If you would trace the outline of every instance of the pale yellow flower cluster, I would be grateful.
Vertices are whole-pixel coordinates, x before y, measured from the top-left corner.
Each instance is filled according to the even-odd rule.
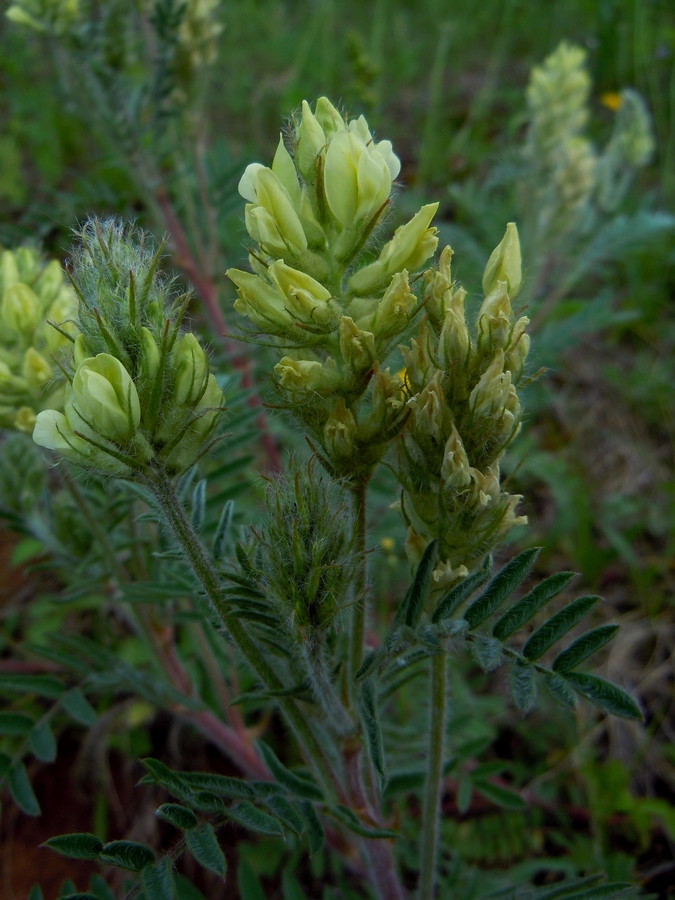
[[[115,222],[101,223],[94,221],[85,225],[73,269],[78,292],[77,323],[80,331],[63,366],[68,377],[63,411],[49,408],[38,415],[33,434],[35,442],[79,464],[106,474],[128,476],[159,467],[170,475],[179,474],[195,462],[208,446],[223,407],[223,393],[210,370],[207,355],[193,334],[179,332],[181,316],[190,296],[171,300],[170,286],[156,274],[157,256],[148,252],[145,239],[139,244],[140,236]]]
[[[70,342],[67,335],[73,336],[78,332],[73,322],[77,306],[75,297],[58,260],[46,262],[35,249],[23,247],[14,251],[6,250],[0,253],[0,425],[31,434],[39,410],[62,408],[64,379],[58,365],[59,357]]]
[[[256,246],[248,256],[253,272],[232,269],[227,273],[239,290],[235,308],[250,320],[257,333],[270,336],[285,353],[274,368],[275,382],[284,401],[318,443],[332,469],[344,476],[359,479],[365,478],[406,417],[404,382],[381,366],[395,344],[408,331],[420,307],[409,276],[432,256],[437,246],[436,229],[430,225],[438,204],[426,205],[409,221],[398,228],[376,256],[364,254],[374,228],[384,219],[400,164],[389,141],[375,141],[363,116],[346,121],[326,98],[319,98],[313,112],[306,102],[286,141],[282,135],[270,168],[255,162],[246,168],[238,189],[246,200],[245,225]]]
[[[521,288],[521,256],[516,226],[510,223],[502,241],[490,257],[483,276],[484,299],[473,327],[467,325],[464,308],[465,292],[451,281],[451,248],[442,251],[438,269],[429,269],[424,276],[425,315],[416,337],[403,349],[407,379],[412,395],[406,404],[411,412],[398,447],[398,476],[404,488],[400,505],[408,527],[406,549],[412,562],[418,561],[430,540],[438,539],[438,563],[433,576],[437,587],[445,587],[475,568],[513,525],[526,523],[526,517],[515,515],[521,497],[503,492],[500,482],[500,458],[520,429],[521,409],[516,388],[522,376],[530,343],[526,316],[514,321],[510,300]]]

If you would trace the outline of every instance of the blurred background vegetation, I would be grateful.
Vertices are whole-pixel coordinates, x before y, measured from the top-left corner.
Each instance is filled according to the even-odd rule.
[[[470,7],[445,0],[342,0],[191,0],[187,3],[120,0],[75,4],[28,0],[16,5],[37,27],[22,27],[19,15],[0,24],[0,247],[32,243],[65,260],[74,226],[88,215],[132,217],[158,237],[169,233],[170,264],[195,285],[200,301],[191,312],[226,367],[243,370],[245,388],[266,397],[270,388],[242,344],[220,341],[222,330],[236,330],[225,269],[244,258],[243,203],[235,188],[246,163],[272,159],[280,126],[303,101],[326,95],[354,115],[363,112],[379,138],[390,138],[403,164],[395,223],[422,203],[438,199],[441,240],[454,248],[453,272],[471,293],[508,220],[520,224],[527,286],[522,302],[533,322],[532,372],[547,370],[526,389],[526,425],[508,464],[530,522],[521,541],[546,545],[537,565],[542,575],[563,567],[577,570],[580,586],[607,599],[597,618],[624,623],[603,671],[639,697],[646,714],[644,726],[597,718],[590,712],[518,715],[504,702],[479,698],[484,678],[467,660],[456,688],[457,710],[450,727],[465,741],[492,739],[532,803],[524,814],[472,801],[470,769],[447,786],[445,839],[476,872],[495,867],[522,879],[536,876],[543,858],[563,872],[604,870],[613,878],[637,879],[654,895],[666,897],[675,882],[675,738],[673,652],[675,645],[675,477],[673,473],[675,345],[675,6],[667,0],[488,0]],[[584,49],[589,94],[576,145],[595,160],[592,184],[584,186],[582,165],[566,175],[576,217],[554,229],[542,224],[542,182],[531,152],[533,108],[526,89],[532,73],[564,41]],[[8,660],[20,642],[63,627],[66,618],[89,616],[86,598],[55,607],[44,598],[55,586],[25,581],[18,567],[35,553],[34,537],[7,543],[16,576],[0,597],[4,624],[0,653]],[[408,571],[398,517],[387,510],[391,487],[384,469],[378,483],[380,504],[373,513],[384,579],[377,585],[383,619]],[[599,160],[607,160],[632,88],[649,109],[654,148],[636,166],[621,158],[603,199]],[[262,449],[249,441],[234,491],[242,524],[256,517],[256,490],[242,498],[246,485],[274,461],[274,445],[291,450],[299,440],[279,417],[271,414],[272,441]],[[240,879],[254,898],[262,878],[268,896],[290,898],[294,868],[279,888],[279,860],[264,842],[244,845]],[[117,769],[151,748],[156,718],[143,709],[124,719],[112,739]],[[4,506],[23,460],[3,450]],[[99,790],[94,811],[100,830],[112,818],[123,832],[124,814],[109,809]],[[23,839],[26,854],[32,838],[15,823],[5,828],[4,847]],[[306,887],[324,878],[316,862],[301,874]],[[459,890],[453,858],[448,857],[446,890]],[[66,734],[72,757],[77,757],[76,735]],[[461,896],[481,896],[464,880]],[[37,838],[70,827],[60,823]],[[264,371],[264,351],[253,354]],[[399,702],[416,704],[412,691]]]

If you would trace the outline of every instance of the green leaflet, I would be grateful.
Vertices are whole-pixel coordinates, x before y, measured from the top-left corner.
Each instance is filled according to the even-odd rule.
[[[432,540],[427,546],[417,567],[413,581],[395,617],[394,626],[404,624],[404,623],[413,629],[419,621],[427,593],[428,586],[436,555],[438,540]]]
[[[550,576],[542,581],[508,610],[495,624],[493,630],[493,637],[503,641],[530,620],[543,605],[561,592],[576,574],[571,572],[561,572]]]
[[[489,567],[484,566],[480,571],[466,578],[451,590],[438,604],[431,617],[431,622],[436,623],[441,622],[445,619],[450,617],[461,604],[479,587],[487,580],[490,571]]]
[[[158,864],[144,868],[141,873],[141,883],[143,887],[144,896],[145,900],[174,900],[176,895],[174,882],[171,867],[168,859],[164,858]]]
[[[377,708],[377,700],[373,682],[370,678],[363,684],[360,694],[360,704],[361,716],[364,726],[368,749],[374,767],[380,778],[382,783],[386,781],[386,767],[382,735]]]
[[[125,840],[117,840],[105,844],[100,852],[99,857],[102,862],[132,871],[140,871],[146,867],[154,864],[155,860],[153,851],[148,847],[138,842]]]
[[[317,785],[306,778],[295,774],[284,766],[270,747],[262,741],[256,741],[256,746],[266,765],[276,780],[290,792],[303,799],[318,801],[323,800],[323,793]]]
[[[298,806],[304,818],[307,829],[307,838],[310,856],[322,850],[325,843],[325,832],[323,826],[314,806],[310,801],[304,800],[299,800]]]
[[[72,718],[80,724],[86,727],[92,726],[97,720],[97,714],[80,689],[74,688],[62,696],[61,701],[61,706]]]
[[[197,817],[192,810],[178,804],[167,803],[162,805],[155,811],[155,815],[159,818],[182,830],[186,830],[197,827],[198,823]]]
[[[523,581],[529,572],[541,549],[537,547],[523,551],[507,563],[490,582],[485,590],[467,609],[464,616],[470,630],[474,629],[493,614]]]
[[[207,822],[199,827],[186,832],[186,844],[191,854],[198,863],[208,870],[218,875],[224,880],[227,872],[227,863],[223,852],[218,842],[212,827]]]
[[[11,691],[11,692],[30,693],[49,698],[58,698],[66,691],[63,683],[56,677],[44,675],[34,675],[0,674],[0,692]]]
[[[37,759],[44,762],[52,762],[56,758],[57,752],[56,741],[50,727],[47,719],[43,718],[37,723],[28,736],[28,743],[31,750]]]
[[[621,717],[633,719],[643,719],[642,714],[635,700],[619,687],[595,675],[575,672],[568,672],[563,675],[565,681],[576,691],[584,696],[605,711]]]
[[[227,816],[234,821],[251,831],[268,836],[283,836],[283,831],[277,818],[264,813],[252,804],[247,801],[242,801],[235,807],[227,810]]]
[[[531,661],[537,660],[558,640],[579,622],[597,603],[601,598],[597,596],[584,596],[573,601],[557,613],[532,634],[525,644],[523,650],[524,657]]]
[[[97,860],[104,846],[102,841],[94,835],[87,833],[71,833],[50,838],[41,845],[54,851],[63,856],[75,859],[84,859]]]
[[[0,735],[15,736],[24,736],[31,730],[34,724],[33,718],[27,714],[16,712],[0,712]]]
[[[14,800],[21,810],[28,815],[33,816],[40,815],[41,810],[30,783],[26,769],[23,763],[19,762],[9,771],[8,780],[8,784],[10,792]]]
[[[552,664],[552,670],[563,674],[573,669],[583,661],[592,655],[605,644],[612,639],[619,627],[618,625],[603,625],[584,634],[573,642],[570,646],[556,656]]]

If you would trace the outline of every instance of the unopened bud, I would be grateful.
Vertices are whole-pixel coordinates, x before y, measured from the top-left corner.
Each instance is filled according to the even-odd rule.
[[[356,422],[352,413],[346,406],[343,398],[340,398],[327,420],[324,427],[324,446],[329,457],[342,458],[351,456],[354,451],[354,442],[357,430]]]
[[[289,253],[295,257],[307,249],[307,240],[290,195],[275,173],[270,169],[257,164],[252,164],[247,167],[239,183],[239,192],[246,199],[252,201],[245,208],[245,221],[247,229],[252,238],[277,257],[282,257]]]
[[[174,394],[175,402],[182,406],[193,406],[203,394],[209,369],[207,357],[194,334],[188,332],[177,341],[171,353],[171,362],[175,371]]]
[[[442,385],[443,373],[437,370],[435,375],[422,390],[408,401],[408,405],[413,412],[413,429],[414,433],[433,437],[437,441],[441,441],[445,430],[445,426],[450,417],[450,413],[444,395]]]
[[[483,292],[487,296],[496,288],[499,281],[506,282],[508,292],[512,300],[519,293],[522,281],[522,266],[520,246],[516,223],[509,223],[502,241],[493,251],[485,268],[482,282]]]
[[[465,316],[464,307],[466,292],[463,288],[458,288],[452,294],[446,305],[445,315],[438,345],[439,356],[448,372],[464,365],[470,348],[470,341]]]
[[[475,417],[486,418],[500,412],[506,404],[511,384],[511,371],[504,372],[504,353],[501,349],[496,352],[490,365],[472,391],[469,400],[469,405]]]
[[[336,108],[330,102],[326,97],[322,97],[317,100],[315,111],[316,120],[322,128],[327,140],[330,141],[336,132],[340,131],[345,129],[344,119]]]
[[[311,110],[308,103],[303,100],[300,125],[297,130],[295,153],[295,158],[298,170],[302,176],[307,182],[312,183],[316,180],[316,160],[326,146],[326,135],[321,125]]]
[[[93,430],[106,439],[118,443],[125,444],[130,441],[140,422],[140,405],[136,388],[129,374],[121,362],[110,354],[102,353],[94,357],[84,360],[78,367],[73,380],[72,389],[73,403],[79,415]]]
[[[339,331],[339,342],[341,355],[347,368],[355,373],[361,372],[371,367],[376,359],[374,336],[371,332],[361,331],[350,317],[344,316],[340,318]]]
[[[460,436],[454,424],[451,433],[445,445],[441,471],[441,477],[446,489],[467,487],[471,482],[471,475],[468,457]]]
[[[31,389],[38,389],[48,381],[49,381],[53,374],[52,367],[46,358],[33,347],[29,347],[25,352],[24,357],[22,371],[23,376]]]
[[[31,335],[41,316],[40,303],[34,291],[27,285],[21,282],[16,282],[5,289],[0,306],[0,316],[5,327],[15,334],[27,336]]]
[[[436,369],[433,352],[432,339],[426,319],[422,319],[416,338],[411,339],[410,348],[403,345],[399,348],[403,357],[406,370],[406,381],[413,391],[418,392],[430,381]]]
[[[505,349],[509,341],[512,314],[511,305],[505,281],[498,281],[495,287],[486,297],[478,313],[477,328],[479,339],[479,345],[480,349],[493,350],[499,348]]]

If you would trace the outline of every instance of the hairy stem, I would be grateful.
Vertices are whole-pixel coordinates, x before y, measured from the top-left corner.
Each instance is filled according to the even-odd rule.
[[[431,696],[428,763],[424,797],[422,834],[421,839],[421,863],[418,900],[432,900],[435,888],[441,793],[443,774],[445,726],[447,702],[447,654],[442,651],[431,656]]]
[[[366,543],[366,513],[367,481],[363,480],[352,489],[355,521],[355,551],[357,559],[357,572],[354,585],[354,601],[351,612],[351,627],[349,641],[348,675],[350,690],[352,690],[356,673],[361,665],[363,654],[365,623],[367,574]]]
[[[238,649],[268,690],[281,691],[285,687],[236,614],[231,611],[222,596],[220,576],[210,561],[185,512],[176,495],[173,484],[162,470],[153,472],[148,481],[169,526],[207,597],[214,612],[224,625]],[[278,696],[276,700],[318,780],[330,794],[340,796],[342,792],[339,777],[295,701],[291,697]]]

